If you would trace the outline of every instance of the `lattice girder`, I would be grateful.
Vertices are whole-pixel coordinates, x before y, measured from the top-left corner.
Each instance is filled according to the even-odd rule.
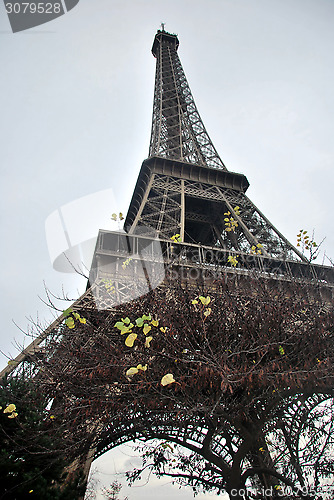
[[[129,234],[138,233],[150,235],[155,235],[159,238],[168,240],[176,233],[181,234],[181,240],[187,242],[208,245],[214,247],[218,246],[235,252],[252,253],[252,247],[261,246],[261,254],[267,257],[282,260],[308,261],[305,257],[277,230],[244,193],[243,180],[236,174],[229,173],[229,178],[210,177],[210,172],[191,170],[190,172],[182,168],[182,164],[166,161],[155,158],[144,162],[140,176],[146,177],[145,185],[140,186],[140,193],[141,202],[136,202],[138,207],[136,211],[131,207],[137,195],[137,185],[130,207],[125,227],[129,224]],[[225,217],[227,212],[238,223],[233,232],[226,231]],[[135,214],[130,223],[131,210]],[[240,213],[233,209],[238,205]],[[195,225],[194,213],[197,217]]]
[[[97,440],[97,444],[95,454],[95,459],[106,452],[124,443],[135,440],[141,440],[162,439],[171,441],[184,447],[201,455],[204,453],[204,442],[210,434],[210,442],[209,447],[206,442],[205,445],[216,458],[227,466],[231,468],[235,456],[242,441],[237,430],[231,426],[230,422],[218,422],[215,429],[212,429],[212,423],[202,416],[181,417],[171,413],[151,412],[141,412],[137,411],[132,414],[128,413],[123,416],[119,416],[103,429]]]
[[[284,413],[283,420],[286,426],[291,444],[291,446],[296,456],[298,456],[299,441],[300,441],[302,429],[311,413],[316,407],[329,400],[333,400],[333,393],[323,393],[315,393],[307,397],[297,395],[290,401]]]
[[[152,124],[152,129],[149,155],[170,158],[194,164],[211,166],[211,168],[226,169],[208,135],[198,112],[177,53],[178,43],[178,38],[163,31],[158,31],[153,45],[152,52],[157,59]]]
[[[237,458],[241,446],[244,446],[244,440],[250,438],[247,431],[245,437],[225,419],[207,418],[202,415],[178,416],[170,413],[156,412],[142,412],[137,410],[133,414],[129,413],[123,416],[119,416],[103,429],[102,433],[98,437],[95,458],[116,447],[123,443],[134,440],[147,441],[153,439],[167,440],[176,443],[205,458],[204,442],[209,436],[209,446],[206,441],[205,445],[217,460],[230,469],[233,465],[233,461]],[[283,408],[277,401],[277,406],[270,415],[263,419],[260,412],[258,416],[258,425],[254,422],[254,444],[266,439],[270,440],[272,426],[277,429],[277,418],[285,422],[288,429],[288,433],[295,455],[298,456],[298,442],[300,438],[300,432],[308,416],[315,407],[333,396],[326,394],[313,394],[301,402],[300,397],[297,395],[283,403]],[[260,449],[260,456],[264,463],[272,464],[270,455],[266,456]],[[249,465],[247,458],[242,466],[246,469]],[[248,443],[249,449],[252,450],[252,444]],[[212,430],[213,421],[216,421]]]

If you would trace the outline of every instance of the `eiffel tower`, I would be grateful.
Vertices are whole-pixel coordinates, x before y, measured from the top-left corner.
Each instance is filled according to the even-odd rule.
[[[149,157],[142,164],[125,222],[126,237],[123,242],[113,240],[110,232],[100,233],[91,273],[90,282],[94,283],[111,262],[105,256],[111,247],[119,252],[126,250],[122,257],[127,258],[129,247],[131,255],[140,246],[141,238],[156,238],[160,243],[165,266],[176,265],[175,241],[177,245],[178,262],[183,271],[196,276],[194,269],[226,268],[233,257],[238,260],[237,272],[248,272],[254,270],[285,279],[308,279],[323,283],[334,283],[333,268],[311,264],[307,258],[283,236],[245,194],[250,184],[244,175],[228,171],[218,154],[206,130],[198,112],[177,52],[179,44],[178,37],[160,29],[154,40],[152,52],[157,61],[151,135]]]
[[[178,55],[179,41],[177,35],[168,33],[162,27],[155,36],[152,49],[156,62],[154,101],[149,156],[142,164],[124,225],[125,232],[99,231],[86,291],[71,307],[73,312],[85,311],[85,317],[102,313],[106,322],[110,311],[148,293],[163,284],[168,276],[174,275],[180,280],[192,283],[205,282],[211,286],[217,276],[236,276],[245,280],[254,275],[276,282],[295,282],[316,284],[324,301],[331,302],[334,283],[334,268],[313,264],[284,237],[246,195],[249,183],[245,175],[229,171],[216,151],[200,117]],[[152,437],[171,439],[186,446],[189,442],[203,444],[209,431],[199,419],[183,423],[182,427],[174,426],[168,414],[158,421],[153,414],[147,416],[146,429],[150,427]],[[137,428],[127,419],[115,425],[110,424],[104,436],[88,454],[82,466],[86,476],[93,459],[124,442],[135,438],[143,432],[141,423]],[[21,369],[24,364],[34,363],[49,338],[61,329],[67,316],[64,312],[1,372],[0,378]],[[302,409],[293,399],[287,405],[287,424],[292,433],[292,441],[297,439],[298,425],[313,408],[328,396],[318,394],[309,398]],[[212,445],[213,451],[228,461],[230,452],[222,436],[216,435]]]

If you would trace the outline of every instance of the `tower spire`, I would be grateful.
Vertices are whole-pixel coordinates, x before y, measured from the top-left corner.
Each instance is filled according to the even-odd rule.
[[[227,170],[219,156],[205,128],[197,109],[177,52],[179,41],[177,35],[165,32],[165,23],[161,23],[162,29],[157,31],[151,51],[156,59],[156,73],[151,136],[149,156],[158,156],[183,162],[205,166],[217,169]]]

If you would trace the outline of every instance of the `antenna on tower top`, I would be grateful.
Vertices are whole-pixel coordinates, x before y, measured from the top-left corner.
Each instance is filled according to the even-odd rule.
[[[161,25],[162,30],[164,33],[165,29],[165,23],[162,22]]]

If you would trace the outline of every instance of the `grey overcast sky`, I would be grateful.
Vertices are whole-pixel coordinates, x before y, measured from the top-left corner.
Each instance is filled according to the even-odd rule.
[[[126,212],[141,163],[148,154],[154,83],[155,60],[150,52],[154,36],[161,22],[166,22],[166,30],[178,34],[180,41],[179,54],[198,108],[209,134],[228,169],[245,174],[250,182],[249,197],[293,244],[299,229],[315,230],[316,240],[326,237],[323,247],[334,258],[333,214],[334,210],[333,179],[334,69],[334,2],[330,0],[88,0],[80,0],[77,6],[67,14],[49,23],[24,32],[13,34],[2,1],[0,5],[0,33],[1,249],[2,269],[1,292],[1,349],[12,356],[17,354],[14,338],[18,344],[29,343],[13,321],[26,331],[29,317],[47,322],[52,315],[37,296],[45,297],[43,281],[54,294],[61,293],[62,288],[74,298],[85,289],[85,281],[72,274],[59,273],[52,268],[45,233],[45,220],[61,207],[91,194],[88,200],[82,200],[75,228],[78,239],[94,228],[117,229],[110,220],[111,211]],[[103,478],[110,480],[113,463],[118,471],[129,459],[125,451],[103,456],[99,461]],[[149,487],[134,488],[128,493],[130,500],[157,498],[155,483]],[[159,483],[159,500],[192,497],[191,493],[172,489]],[[96,193],[107,189],[113,193],[107,200]],[[1,356],[1,366],[8,362]]]

